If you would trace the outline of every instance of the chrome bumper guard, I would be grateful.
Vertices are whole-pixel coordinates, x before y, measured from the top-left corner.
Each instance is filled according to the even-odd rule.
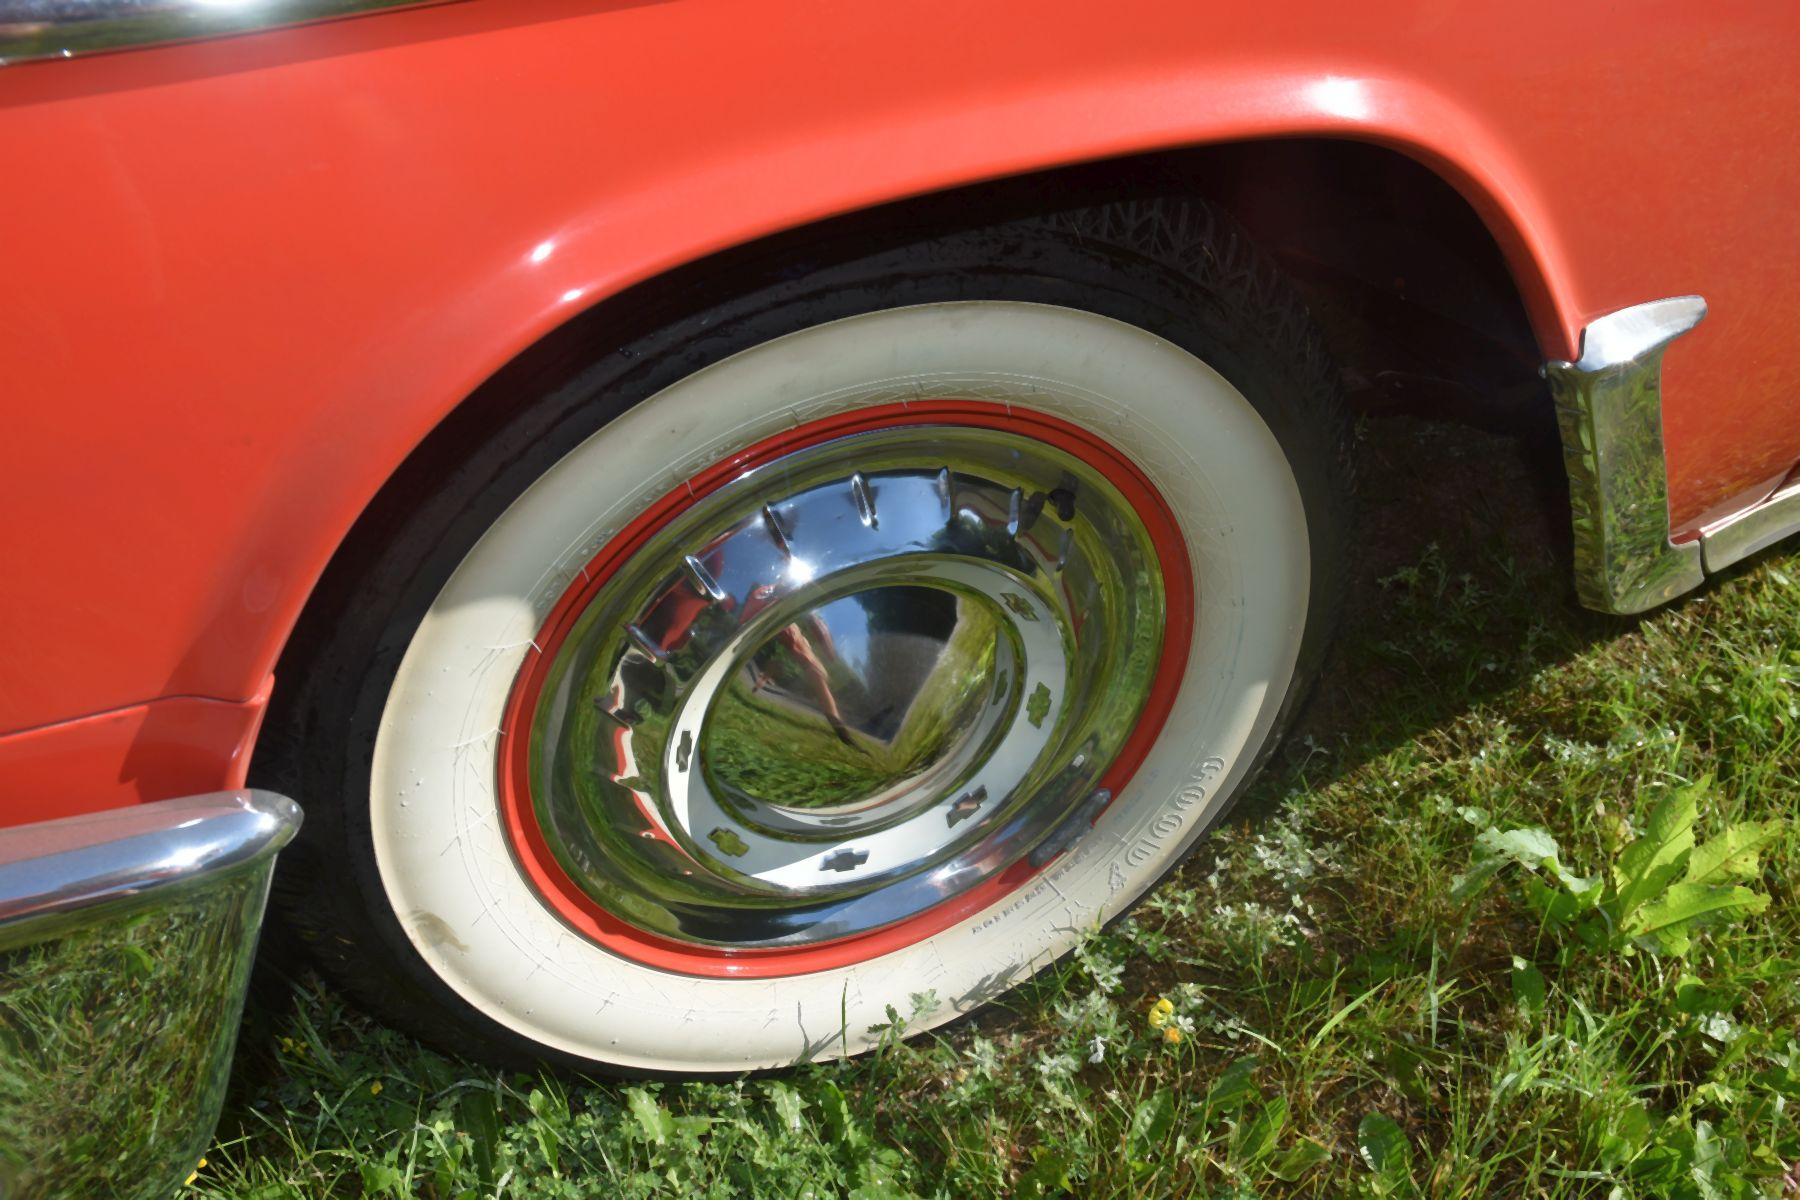
[[[1791,477],[1785,486],[1679,542],[1672,541],[1662,410],[1662,359],[1669,344],[1699,323],[1708,310],[1701,296],[1681,296],[1645,303],[1605,315],[1584,328],[1579,361],[1548,361],[1542,370],[1554,398],[1569,479],[1577,594],[1585,607],[1620,615],[1644,612],[1699,586],[1707,576],[1800,531],[1800,482]]]
[[[1578,597],[1585,606],[1603,612],[1626,615],[1648,610],[1698,586],[1704,578],[1699,541],[1672,544],[1662,422],[1661,365],[1668,344],[1697,325],[1707,310],[1702,297],[1688,296],[1655,301],[1612,313],[1585,327],[1578,362],[1550,361],[1543,369],[1555,401],[1569,480]]]
[[[189,1176],[212,1135],[221,1105],[276,853],[299,828],[300,810],[291,800],[264,791],[211,794],[0,830],[0,1200],[167,1197]]]

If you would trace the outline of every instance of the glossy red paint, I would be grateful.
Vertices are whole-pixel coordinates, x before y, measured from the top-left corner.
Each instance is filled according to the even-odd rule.
[[[252,747],[268,702],[272,676],[252,699],[237,704],[194,697],[172,697],[0,737],[0,825],[24,824],[120,806],[137,796],[167,798],[243,787]]]
[[[8,436],[0,442],[0,662],[0,730],[17,730],[182,694],[243,702],[260,686],[331,551],[396,463],[481,380],[577,310],[674,265],[779,229],[902,196],[1066,162],[1187,144],[1301,134],[1368,139],[1412,154],[1461,189],[1490,226],[1516,274],[1546,357],[1573,358],[1578,330],[1595,315],[1653,298],[1698,291],[1712,315],[1669,353],[1665,395],[1675,518],[1685,528],[1788,471],[1800,456],[1800,363],[1787,325],[1800,306],[1800,243],[1790,231],[1800,172],[1791,137],[1800,109],[1800,8],[1751,0],[1445,6],[1440,0],[1276,0],[1254,5],[1161,0],[911,0],[472,0],[254,36],[0,69],[0,230],[5,230],[0,355]],[[112,800],[158,797],[141,782]]]
[[[875,407],[813,421],[721,460],[649,507],[601,550],[554,606],[536,636],[508,700],[497,750],[497,795],[516,858],[546,901],[578,932],[634,960],[682,973],[739,978],[771,978],[834,968],[874,958],[922,940],[991,905],[1038,873],[1023,860],[973,889],[905,921],[858,936],[803,947],[713,951],[664,939],[632,926],[596,903],[560,866],[541,831],[531,793],[529,731],[555,655],[584,610],[617,570],[659,529],[700,500],[751,469],[797,451],[854,433],[912,425],[962,425],[1001,430],[1037,439],[1090,463],[1115,485],[1146,525],[1165,581],[1165,648],[1140,718],[1097,786],[1117,795],[1130,780],[1162,729],[1186,667],[1193,626],[1191,568],[1180,529],[1159,492],[1132,462],[1095,435],[1056,417],[984,402],[927,400]]]

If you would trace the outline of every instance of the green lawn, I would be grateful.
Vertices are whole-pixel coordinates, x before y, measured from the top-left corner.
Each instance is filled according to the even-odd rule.
[[[358,1016],[316,980],[268,971],[244,1032],[230,1106],[191,1194],[228,1197],[1043,1196],[1548,1196],[1796,1197],[1800,1187],[1800,910],[1794,898],[1800,839],[1800,553],[1766,554],[1673,609],[1633,623],[1580,612],[1548,543],[1555,535],[1513,441],[1390,419],[1366,428],[1364,548],[1340,649],[1306,718],[1233,821],[1129,921],[1094,937],[1076,957],[968,1022],[850,1063],[725,1084],[633,1086],[494,1072],[429,1051]],[[1669,924],[1706,904],[1716,913],[1710,929]],[[1697,850],[1682,836],[1691,801]]]

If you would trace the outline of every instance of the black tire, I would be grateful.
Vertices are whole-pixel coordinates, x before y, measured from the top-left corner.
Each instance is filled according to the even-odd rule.
[[[1349,536],[1349,429],[1332,366],[1296,292],[1228,217],[1193,198],[1162,198],[1093,205],[923,236],[869,249],[831,240],[810,246],[806,260],[740,264],[736,291],[611,345],[604,322],[565,342],[526,394],[487,395],[425,447],[355,530],[312,602],[286,655],[253,773],[259,783],[299,798],[307,813],[303,832],[282,858],[274,892],[277,911],[330,979],[383,1020],[450,1051],[506,1065],[546,1059],[590,1071],[607,1071],[611,1063],[548,1048],[513,1032],[467,1002],[428,966],[389,906],[371,838],[370,777],[377,730],[398,666],[426,610],[463,557],[508,505],[551,465],[621,412],[703,367],[783,334],[856,314],[943,301],[1006,299],[1084,310],[1135,326],[1190,352],[1222,375],[1254,406],[1285,452],[1300,490],[1311,550],[1310,595],[1295,675],[1272,731],[1254,756],[1265,759],[1314,679],[1337,619]]]

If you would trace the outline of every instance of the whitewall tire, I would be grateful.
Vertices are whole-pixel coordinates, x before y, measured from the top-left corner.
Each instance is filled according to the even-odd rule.
[[[1029,976],[1152,888],[1243,789],[1313,669],[1330,615],[1342,518],[1341,430],[1315,345],[1293,348],[1297,304],[1257,337],[1180,312],[1181,287],[1135,280],[1115,263],[1111,289],[1142,304],[1098,296],[1080,265],[1043,288],[967,279],[895,287],[884,304],[853,288],[847,315],[830,316],[829,290],[766,297],[759,311],[793,327],[708,358],[609,413],[559,397],[561,449],[538,429],[517,432],[487,479],[512,473],[514,495],[476,531],[448,500],[423,517],[403,579],[376,567],[372,585],[396,601],[361,633],[373,680],[336,670],[337,704],[366,732],[339,772],[367,771],[307,872],[334,858],[355,864],[355,901],[378,914],[382,935],[327,956],[364,996],[384,992],[365,964],[385,956],[407,983],[375,1001],[428,1034],[471,1029],[478,1049],[632,1072],[708,1073],[779,1066],[865,1050],[893,1007],[921,1031],[968,1011]],[[811,820],[806,799],[689,802],[684,772],[737,796],[703,757],[727,758],[723,679],[830,734],[855,754],[891,760],[894,703],[876,736],[855,728],[852,710],[895,682],[869,645],[898,627],[862,616],[850,601],[873,594],[936,604],[964,631],[930,644],[942,681],[906,685],[937,703],[977,677],[993,692],[991,734],[929,727],[931,743],[859,808],[835,794],[817,808],[842,829],[782,836],[783,813]],[[940,520],[1004,527],[1038,558],[959,567],[972,550],[925,554],[895,531],[890,559],[844,549],[878,495],[891,528],[951,458],[939,486],[964,488]],[[754,633],[757,601],[732,597],[725,550],[693,559],[706,502],[710,547],[753,538],[798,578],[784,614],[753,637],[678,655],[696,634],[656,616],[686,580],[687,614],[710,605]],[[520,791],[572,788],[541,743],[554,734],[605,760],[598,777],[645,815],[640,840],[581,824],[614,821],[596,798],[520,800],[507,781],[515,757]],[[1112,520],[1159,548],[1097,567],[1086,612],[1026,611],[1006,589],[1062,568],[1070,553],[1107,559]],[[1080,493],[1093,529],[1056,521],[1067,438],[1099,447]],[[1031,672],[1073,679],[1072,655],[1093,675],[1079,703],[1072,683],[1049,721],[1025,719]],[[1082,643],[1113,622],[1129,637],[1164,639],[1136,676]],[[698,479],[744,490],[748,448],[774,445],[762,492],[732,501],[687,498]],[[796,566],[809,535],[848,564],[834,590]],[[291,872],[281,891],[314,941],[332,919]],[[743,747],[767,783],[767,759],[805,776],[814,751]],[[1029,824],[1030,806],[1078,773],[1055,820]],[[1117,713],[1155,709],[1155,735],[1132,747]],[[607,667],[544,646],[559,621]],[[833,487],[853,501],[841,519],[807,515]],[[1033,222],[1046,258],[1067,242],[1067,224]],[[1117,794],[1094,787],[1121,753],[1132,761]],[[1175,278],[1234,300],[1232,279],[1191,279],[1172,263]],[[349,654],[358,632],[339,627],[314,652]],[[968,233],[945,257],[951,266],[995,240]],[[325,683],[306,703],[308,737],[319,738]],[[964,635],[992,652],[951,660],[946,645]],[[1099,693],[1133,686],[1146,698],[1106,709]],[[1028,462],[1040,427],[1048,439],[1034,492]],[[787,663],[786,690],[761,691],[773,660]],[[508,729],[556,702],[561,723]],[[942,807],[958,794],[973,819],[962,825]],[[707,678],[722,689],[702,702],[684,699]],[[963,880],[909,893],[903,879]],[[983,500],[981,462],[993,461],[993,496]],[[819,428],[800,455],[782,439]],[[660,869],[681,880],[639,885]]]

